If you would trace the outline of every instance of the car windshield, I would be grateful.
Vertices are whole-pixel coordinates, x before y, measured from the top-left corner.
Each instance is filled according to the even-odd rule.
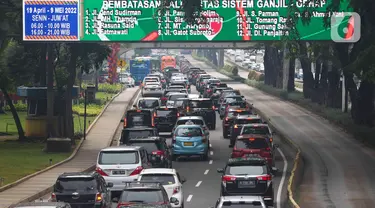
[[[226,169],[226,174],[231,175],[262,175],[266,173],[267,173],[267,167],[266,167],[263,165],[251,165],[253,166],[247,165],[231,165],[233,166],[228,166]]]
[[[133,138],[146,137],[153,136],[153,131],[151,130],[136,130],[134,131],[126,131],[128,139],[129,138]]]
[[[204,125],[204,122],[202,120],[198,119],[191,119],[189,120],[181,120],[177,121],[177,125],[182,125],[192,123],[196,125]]]
[[[243,134],[255,134],[266,135],[270,133],[268,127],[266,126],[247,126],[243,127],[242,135]]]
[[[139,100],[138,105],[139,108],[154,108],[159,106],[159,100],[149,100],[143,99],[145,100]]]
[[[154,181],[159,182],[163,185],[172,185],[176,183],[175,178],[173,174],[142,174],[141,179],[141,181]]]
[[[135,189],[131,190],[124,190],[121,196],[120,202],[131,202],[150,203],[163,203],[164,201],[163,194],[161,190],[152,189],[146,190],[148,189]]]
[[[174,101],[178,100],[180,98],[187,98],[188,96],[189,95],[185,94],[174,95],[173,94],[169,96],[169,100]]]
[[[201,136],[202,134],[202,130],[200,128],[196,127],[180,127],[182,128],[178,128],[176,134],[175,134],[176,136],[185,137],[190,137]]]
[[[136,151],[102,151],[101,153],[100,151],[99,159],[98,163],[104,165],[123,164],[134,164],[138,163],[138,152]]]
[[[259,123],[263,123],[263,121],[259,118],[251,118],[249,119],[237,119],[235,122],[235,124],[248,124]]]
[[[210,100],[191,100],[189,103],[190,108],[209,108],[211,109],[213,105],[212,101]]]
[[[164,117],[177,116],[177,110],[173,109],[174,110],[158,110],[156,111],[157,117]]]
[[[261,138],[253,139],[249,139],[245,138],[247,139],[237,139],[236,142],[235,147],[238,149],[264,149],[269,147],[269,145],[265,138]]]
[[[152,141],[141,141],[143,142],[138,141],[134,141],[130,140],[129,143],[133,146],[141,146],[145,148],[148,154],[150,154],[154,151],[160,150],[159,149],[159,145],[160,147],[159,143]]]
[[[97,186],[97,183],[95,179],[93,178],[87,178],[79,177],[77,178],[61,178],[56,181],[55,190],[55,192],[72,191],[84,191],[95,190]]]

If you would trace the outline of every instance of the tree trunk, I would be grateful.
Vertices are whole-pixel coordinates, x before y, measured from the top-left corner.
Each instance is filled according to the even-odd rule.
[[[290,58],[289,61],[288,79],[287,91],[290,92],[296,91],[295,90],[295,81],[294,83],[295,77],[295,58]]]
[[[21,141],[25,141],[26,139],[22,125],[20,119],[16,110],[8,93],[6,89],[5,88],[1,88],[1,90],[3,93],[6,101],[10,108],[10,110],[14,119],[15,123],[15,124],[17,128],[19,139]]]
[[[301,42],[303,43],[299,43],[302,58],[300,58],[301,65],[303,72],[303,94],[305,98],[311,98],[311,94],[313,90],[313,77],[311,69],[311,62],[308,60],[307,47],[305,42]]]

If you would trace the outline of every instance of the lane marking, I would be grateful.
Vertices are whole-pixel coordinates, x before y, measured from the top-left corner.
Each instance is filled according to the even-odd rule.
[[[213,162],[213,160],[211,160],[210,159],[209,164],[212,164]]]
[[[185,200],[188,202],[190,202],[193,196],[194,195],[189,195],[187,199]]]
[[[210,143],[209,147],[210,145],[210,148],[212,148],[212,144]]]
[[[209,171],[209,169],[207,169],[206,171],[205,169],[204,175],[207,175]]]
[[[284,154],[279,147],[278,149],[277,149],[280,154],[282,157],[284,165],[283,170],[282,178],[281,178],[279,186],[277,192],[277,208],[281,208],[281,197],[283,189],[283,186],[285,181],[286,175],[288,164],[288,162]]]
[[[199,187],[201,185],[202,181],[198,181],[198,182],[195,187]]]
[[[210,155],[213,155],[213,151],[210,151]]]

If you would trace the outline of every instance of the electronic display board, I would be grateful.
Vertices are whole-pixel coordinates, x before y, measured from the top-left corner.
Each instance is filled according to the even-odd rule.
[[[60,40],[56,38],[85,41],[148,42],[205,42],[209,41],[226,42],[259,41],[277,41],[290,34],[286,28],[289,0],[202,0],[204,20],[200,20],[198,24],[189,25],[183,20],[184,13],[180,8],[183,1],[179,0],[172,1],[165,14],[161,15],[158,9],[163,3],[159,0],[82,0],[78,3],[72,4],[78,1],[44,1],[51,2],[43,6],[25,4],[25,40],[31,40],[27,37],[37,37],[41,40]],[[294,13],[299,16],[307,6],[311,15],[311,21],[309,25],[304,25],[300,19],[296,26],[301,40],[331,40],[331,29],[324,28],[324,18],[330,2],[322,0],[306,3],[307,0],[296,1],[296,5],[300,12]],[[60,13],[58,21],[60,29],[50,28],[54,26],[56,15],[51,13],[52,8],[55,13],[57,8],[64,8],[64,13]],[[348,2],[342,1],[339,12],[345,12],[348,7]],[[348,19],[344,19],[335,26],[334,30],[348,24]],[[66,23],[70,25],[70,32],[66,31]],[[43,22],[43,30],[39,28]],[[61,2],[66,2],[62,5],[57,3]],[[79,10],[79,14],[73,12]],[[340,14],[336,13],[328,16]],[[54,38],[50,38],[51,34]]]

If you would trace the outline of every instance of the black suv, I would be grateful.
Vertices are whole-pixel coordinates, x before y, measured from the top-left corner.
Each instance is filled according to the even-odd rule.
[[[188,116],[202,116],[204,119],[206,124],[209,128],[211,130],[215,130],[216,126],[216,109],[211,99],[207,98],[197,98],[195,99],[190,99],[189,102],[187,112]]]
[[[129,128],[141,126],[144,127],[154,127],[154,119],[153,110],[137,109],[133,109],[127,111],[125,116],[123,117],[125,118],[120,121],[124,122],[123,127],[125,128]]]
[[[155,109],[155,125],[159,132],[171,132],[176,122],[178,117],[180,116],[177,108],[173,107],[168,107],[162,106]]]
[[[260,116],[256,115],[238,115],[238,116],[234,118],[233,122],[230,128],[230,147],[233,147],[235,143],[237,136],[239,136],[241,132],[243,125],[248,124],[260,123],[264,123],[264,122]]]
[[[64,173],[59,176],[53,187],[53,192],[51,196],[51,201],[65,202],[70,204],[72,208],[73,207],[90,207],[101,208],[106,207],[106,208],[111,206],[111,193],[108,188],[113,186],[113,184],[109,183],[107,185],[103,177],[95,172],[89,173],[73,173]]]
[[[145,138],[149,137],[158,136],[159,134],[158,130],[156,128],[144,127],[135,127],[131,128],[127,128],[122,130],[121,134],[120,143],[122,144],[126,144],[131,139],[141,138]]]
[[[263,196],[265,203],[269,206],[273,206],[274,200],[274,193],[272,177],[273,177],[272,170],[265,159],[259,156],[252,156],[254,157],[236,158],[232,158],[228,160],[227,164],[224,169],[218,169],[217,172],[222,173],[221,194],[222,196],[235,195],[254,195]]]
[[[136,146],[140,146],[144,147],[149,155],[149,158],[152,164],[153,169],[154,168],[172,168],[171,152],[166,142],[166,139],[161,137],[148,137],[146,138],[142,138],[130,139],[127,144],[128,145]]]
[[[245,108],[230,108],[225,112],[224,117],[223,121],[222,119],[222,124],[223,138],[228,138],[232,125],[233,127],[233,122],[236,117],[236,116],[243,115],[251,115],[252,113],[252,112]]]
[[[115,198],[111,202],[118,203],[117,207],[132,207],[128,205],[143,205],[144,207],[148,207],[154,205],[158,205],[162,208],[171,208],[170,203],[174,203],[178,202],[177,198],[172,197],[169,199],[166,191],[161,184],[154,181],[152,182],[147,182],[141,181],[143,182],[134,182],[124,183],[125,187],[119,199]]]

